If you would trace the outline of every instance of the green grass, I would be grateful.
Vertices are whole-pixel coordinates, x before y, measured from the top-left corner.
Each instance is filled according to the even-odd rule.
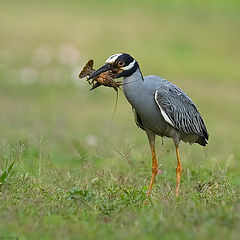
[[[239,69],[240,11],[239,1],[202,1],[198,4],[193,1],[143,1],[93,1],[89,3],[78,1],[40,1],[35,3],[28,1],[7,1],[1,3],[0,40],[0,186],[0,238],[12,236],[22,239],[184,239],[238,239],[240,232],[240,176],[239,126],[240,118],[239,103],[240,73]],[[209,145],[204,149],[199,146],[182,144],[180,149],[183,167],[180,199],[174,198],[176,158],[173,143],[168,139],[157,139],[157,151],[160,169],[164,172],[157,176],[148,206],[143,205],[151,174],[151,156],[145,133],[135,126],[130,106],[120,91],[118,107],[114,118],[115,93],[110,89],[104,88],[89,92],[89,87],[85,81],[78,80],[77,75],[84,63],[92,57],[95,61],[96,67],[101,66],[108,56],[119,51],[129,52],[138,60],[144,75],[157,74],[177,84],[189,94],[197,105],[206,122],[210,135]]]

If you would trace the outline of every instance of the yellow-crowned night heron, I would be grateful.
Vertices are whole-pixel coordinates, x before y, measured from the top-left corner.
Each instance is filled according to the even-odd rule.
[[[203,120],[196,106],[188,96],[178,87],[172,83],[158,76],[152,75],[143,77],[137,61],[128,54],[124,53],[119,53],[111,56],[107,59],[105,64],[91,75],[90,74],[90,79],[106,71],[111,70],[117,73],[116,78],[123,77],[123,91],[127,99],[132,106],[136,123],[141,129],[145,130],[150,144],[152,155],[152,174],[150,184],[148,189],[147,196],[150,196],[150,194],[155,177],[158,171],[158,165],[155,150],[155,135],[172,138],[176,149],[177,161],[177,166],[176,171],[177,177],[176,192],[176,196],[179,196],[179,190],[182,167],[179,154],[179,143],[181,140],[190,144],[197,143],[203,146],[206,146],[208,138],[208,133]]]

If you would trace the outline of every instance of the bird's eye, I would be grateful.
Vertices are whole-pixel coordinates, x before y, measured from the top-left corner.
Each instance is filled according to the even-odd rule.
[[[122,61],[118,61],[118,66],[120,67],[124,66],[124,62]]]

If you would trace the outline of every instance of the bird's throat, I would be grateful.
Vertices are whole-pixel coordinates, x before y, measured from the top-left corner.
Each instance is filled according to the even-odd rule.
[[[123,78],[123,88],[125,84],[126,85],[134,85],[136,87],[137,85],[141,85],[142,84],[144,80],[141,72],[139,68],[130,76],[126,77]]]
[[[142,92],[144,81],[140,69],[137,69],[131,76],[123,78],[123,91],[125,96],[130,103],[130,104],[135,105],[138,98],[139,99]]]

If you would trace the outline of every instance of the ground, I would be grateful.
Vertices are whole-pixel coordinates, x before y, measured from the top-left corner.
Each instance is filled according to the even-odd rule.
[[[37,3],[12,1],[1,2],[0,74],[0,199],[0,239],[11,237],[22,239],[202,239],[238,239],[240,232],[240,177],[239,124],[240,120],[239,101],[239,74],[240,7],[239,2],[203,1],[197,5],[191,1],[124,1],[117,3],[109,1],[94,1],[87,3],[80,1],[55,1],[42,1]],[[196,145],[181,144],[180,151],[183,167],[180,198],[174,198],[176,161],[174,145],[170,139],[157,138],[157,152],[161,173],[157,176],[148,205],[143,205],[151,174],[151,155],[145,133],[135,125],[130,106],[120,90],[117,111],[113,115],[116,93],[111,89],[103,87],[91,92],[86,81],[78,79],[78,74],[84,64],[92,57],[95,61],[95,66],[100,67],[109,55],[122,51],[130,53],[137,59],[144,75],[153,74],[159,75],[173,82],[184,90],[197,105],[206,123],[210,136],[209,144],[206,148]]]

